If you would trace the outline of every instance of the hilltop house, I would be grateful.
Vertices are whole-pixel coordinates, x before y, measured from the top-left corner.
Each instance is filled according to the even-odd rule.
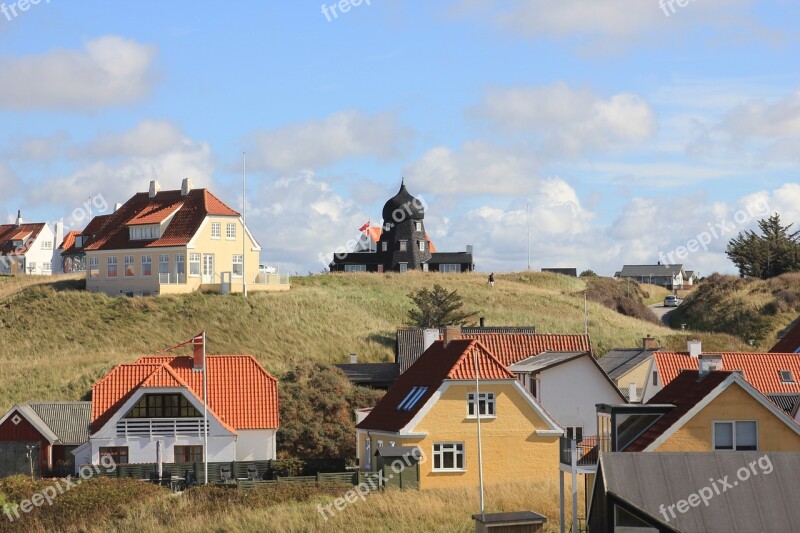
[[[420,489],[457,486],[473,487],[478,485],[477,417],[481,419],[483,469],[484,479],[488,485],[515,480],[555,480],[558,457],[558,442],[563,430],[550,415],[522,386],[512,373],[480,341],[457,338],[456,332],[446,332],[444,340],[435,342],[394,384],[380,401],[357,425],[357,453],[361,471],[379,470],[386,456],[396,447],[414,450],[424,459],[418,462],[418,485]],[[476,392],[476,365],[480,379],[480,390]]]
[[[91,402],[48,402],[34,403],[15,404],[0,420],[0,477],[19,474],[31,476],[31,469],[36,476],[67,475],[74,473],[74,459],[71,451],[88,441],[91,409]],[[28,456],[29,452],[34,453],[35,461]]]
[[[614,276],[620,279],[627,279],[642,283],[659,285],[671,290],[683,288],[684,283],[687,277],[682,265],[662,265],[660,262],[655,265],[624,265],[621,271]]]
[[[374,250],[369,241],[377,235],[373,232],[371,237],[363,237],[358,241],[362,244],[352,253],[335,254],[329,266],[331,272],[405,272],[409,270],[420,270],[426,272],[461,272],[472,271],[474,267],[473,263],[472,246],[467,246],[466,252],[439,252],[432,248],[429,238],[424,226],[425,207],[423,202],[409,193],[403,182],[398,193],[387,201],[383,208],[383,225]]]
[[[199,290],[227,293],[242,291],[245,282],[248,290],[289,290],[288,278],[259,272],[259,257],[261,248],[243,222],[241,216],[206,189],[194,189],[191,180],[183,179],[181,190],[161,191],[157,181],[150,181],[149,192],[136,194],[119,208],[99,222],[95,219],[90,224],[91,234],[83,248],[87,263],[86,290],[114,295],[149,295],[186,293]]]
[[[65,237],[59,248],[63,270],[65,272],[85,272],[87,267],[85,249],[98,235],[108,220],[111,215],[98,215],[91,219],[88,225],[81,231],[70,231]]]
[[[157,455],[157,441],[161,441],[164,463],[190,463],[203,461],[220,462],[270,460],[276,458],[275,437],[278,426],[278,400],[277,381],[250,355],[206,355],[208,378],[208,449],[204,450],[203,414],[203,352],[195,347],[195,356],[156,356],[142,357],[133,364],[118,365],[92,387],[92,409],[89,441],[74,451],[77,464],[99,464],[101,456],[109,455],[118,463],[155,463]]]
[[[55,234],[47,223],[24,223],[19,210],[15,223],[0,225],[0,274],[9,275],[27,274],[32,275],[50,275],[62,272],[59,257],[59,252],[56,247],[62,239],[63,226],[57,222]]]

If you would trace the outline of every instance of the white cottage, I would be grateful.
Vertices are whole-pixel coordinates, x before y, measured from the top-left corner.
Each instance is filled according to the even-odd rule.
[[[15,275],[19,274],[40,275],[50,275],[62,272],[58,247],[63,237],[63,230],[61,224],[57,222],[55,234],[47,223],[24,223],[19,210],[15,223],[11,224],[0,225],[0,275]]]

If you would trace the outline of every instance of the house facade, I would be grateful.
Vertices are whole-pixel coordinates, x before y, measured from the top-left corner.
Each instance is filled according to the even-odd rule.
[[[203,366],[203,357],[196,348],[194,356],[161,356],[141,357],[135,364],[119,365],[92,387],[92,418],[88,442],[74,451],[77,464],[100,464],[101,456],[109,455],[119,464],[156,463],[158,442],[162,445],[164,463],[175,463],[212,462],[253,461],[276,459],[275,437],[278,426],[278,405],[277,382],[251,355],[214,355],[205,357],[207,367]],[[208,403],[204,404],[203,379],[204,371],[208,374]],[[204,405],[208,414],[208,447],[205,449]]]
[[[248,291],[289,290],[288,277],[259,272],[260,246],[244,224],[241,216],[205,189],[194,189],[190,180],[184,178],[181,190],[161,191],[157,181],[150,182],[149,192],[137,194],[98,224],[93,221],[90,226],[101,226],[90,237],[84,248],[87,274],[86,281],[87,290],[112,295],[148,295],[188,293],[198,290],[227,293],[242,292],[245,282]]]
[[[49,275],[62,273],[59,251],[57,247],[62,240],[63,226],[57,222],[55,234],[47,223],[24,223],[19,211],[15,223],[11,224],[0,225],[0,275]]]
[[[664,265],[659,262],[657,265],[624,265],[622,269],[617,277],[621,279],[629,279],[640,283],[644,283],[662,286],[670,290],[682,288],[686,280],[686,274],[682,265]]]
[[[522,387],[513,374],[478,341],[458,338],[450,339],[446,335],[444,340],[435,342],[395,383],[380,402],[357,425],[357,453],[361,470],[370,471],[378,468],[374,454],[377,449],[399,446],[420,449],[419,484],[420,489],[459,486],[473,487],[478,485],[478,455],[477,422],[480,415],[484,482],[488,484],[502,483],[511,480],[556,480],[558,460],[558,442],[563,430],[538,402]],[[480,390],[476,390],[476,363],[478,370]]]

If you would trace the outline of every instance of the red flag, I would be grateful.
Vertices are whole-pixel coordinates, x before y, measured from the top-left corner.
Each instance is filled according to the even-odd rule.
[[[359,231],[365,231],[369,229],[371,221],[369,219],[363,226],[359,228]]]

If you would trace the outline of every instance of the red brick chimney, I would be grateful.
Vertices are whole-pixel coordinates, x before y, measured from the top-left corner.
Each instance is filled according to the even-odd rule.
[[[193,348],[193,370],[197,371],[201,371],[204,367],[203,363],[204,357],[204,347],[205,337],[203,333],[194,338],[192,342]]]
[[[445,348],[451,340],[456,340],[462,338],[461,331],[461,326],[457,325],[449,325],[445,327],[444,335],[443,339]]]

